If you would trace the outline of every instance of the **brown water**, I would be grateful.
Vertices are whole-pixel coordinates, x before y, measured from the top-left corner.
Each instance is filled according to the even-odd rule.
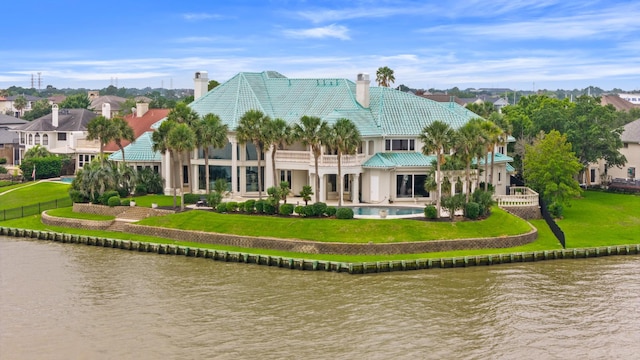
[[[363,359],[435,359],[455,357],[471,359],[637,359],[640,355],[640,256],[555,261],[468,268],[360,275],[296,271],[252,265],[215,262],[207,259],[141,253],[79,245],[0,237],[0,359],[278,359],[282,358]]]

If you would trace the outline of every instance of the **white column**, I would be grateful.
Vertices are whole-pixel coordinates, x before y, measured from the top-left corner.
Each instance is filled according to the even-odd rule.
[[[320,183],[319,188],[319,198],[321,202],[326,202],[326,189],[325,178],[324,180],[325,175],[323,174],[324,175],[320,175],[319,180]]]
[[[275,184],[273,184],[273,178],[274,178],[272,162],[272,147],[267,151],[265,151],[265,159],[264,164],[265,168],[264,175],[265,179],[262,180],[264,180],[264,184],[265,190],[272,186],[278,186]]]
[[[240,195],[237,190],[238,188],[238,172],[237,167],[238,169],[237,158],[238,153],[237,150],[237,142],[235,138],[231,138],[232,151],[231,168],[232,189],[232,193],[239,195]]]
[[[165,180],[165,191],[164,189],[165,194],[171,195],[172,193],[173,184],[174,176],[173,178],[172,173],[171,164],[170,152],[166,151],[162,158],[162,168],[163,176]]]
[[[352,203],[355,204],[359,204],[359,181],[360,173],[355,173],[357,174],[353,174],[352,193],[351,197],[352,199]]]

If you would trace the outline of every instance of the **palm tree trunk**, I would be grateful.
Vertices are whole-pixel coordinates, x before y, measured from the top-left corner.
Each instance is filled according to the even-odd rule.
[[[440,218],[441,214],[441,195],[442,189],[441,174],[440,157],[440,153],[438,150],[437,154],[437,158],[436,165],[437,163],[436,176],[437,191],[436,198],[437,218]]]
[[[471,182],[470,177],[470,169],[471,161],[469,161],[468,163],[467,161],[466,173],[466,177],[465,182],[467,183],[466,196],[465,198],[467,203],[469,202]]]
[[[275,143],[273,146],[272,154],[271,152],[272,162],[272,169],[274,182],[273,185],[274,187],[278,187],[279,186],[278,177],[276,173],[276,162],[275,164],[277,146]]]
[[[484,163],[485,169],[485,174],[484,187],[484,191],[487,191],[488,189],[488,151],[485,155],[485,165]]]
[[[209,153],[208,146],[205,146],[203,150],[204,151],[205,163],[205,177],[206,187],[205,185],[206,190],[206,194],[210,194],[210,184],[209,165],[209,157],[208,159]]]
[[[495,154],[492,153],[491,163],[491,167],[490,180],[493,186],[494,176],[494,166]],[[495,150],[495,147],[494,148]],[[494,188],[495,190],[495,187]]]
[[[342,184],[343,178],[342,180],[341,165],[341,151],[338,151],[337,157],[338,165],[338,176],[337,183],[339,195],[339,199],[338,206],[341,207],[343,203],[343,188]]]
[[[180,168],[179,174],[179,178],[180,194],[181,203],[180,204],[180,210],[184,212],[184,194],[183,187],[184,177],[183,166],[182,157],[180,157],[179,160],[179,170]]]
[[[320,180],[318,170],[319,169],[318,162],[319,155],[316,155],[314,151],[315,167],[315,175],[316,181],[315,198],[316,198],[315,202],[319,202],[320,182]]]

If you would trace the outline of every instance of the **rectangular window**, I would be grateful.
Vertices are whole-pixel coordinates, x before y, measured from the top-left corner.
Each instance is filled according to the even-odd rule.
[[[373,155],[374,153],[374,143],[371,139],[368,143],[368,155]]]
[[[67,139],[67,134],[63,132],[59,132],[58,134],[57,132],[57,140],[60,141],[66,141]]]
[[[246,167],[246,191],[251,192],[258,192],[258,167]],[[264,167],[261,167],[260,170],[262,182],[262,191],[264,191]]]
[[[635,167],[629,167],[628,170],[628,178],[633,179],[635,179],[636,175]]]
[[[428,180],[428,179],[427,175],[414,175],[414,197],[428,197],[430,196],[429,192],[426,188],[426,184]]]
[[[289,183],[289,188],[292,188],[292,171],[290,170],[281,170],[280,173],[280,180],[281,182],[285,181]]]
[[[386,139],[385,142],[385,151],[391,151],[391,141],[390,139]]]
[[[20,144],[24,145],[25,143],[25,137],[24,133],[21,133],[20,136]]]
[[[592,183],[596,181],[596,170],[594,169],[590,169],[590,182]]]
[[[153,172],[157,174],[159,171],[159,166],[155,165],[153,167]]]
[[[409,198],[413,197],[413,175],[397,175],[396,186],[397,187],[396,196],[399,198]]]
[[[213,190],[215,181],[219,179],[224,179],[227,183],[227,191],[231,191],[231,166],[219,166],[209,165],[209,184],[210,190]],[[199,189],[203,190],[206,189],[206,180],[205,165],[199,165],[198,170],[198,181]]]
[[[415,139],[386,139],[385,142],[385,151],[415,151]]]
[[[330,192],[336,192],[337,190],[337,175],[335,174],[329,174],[328,177],[328,187],[327,191]]]
[[[184,165],[183,168],[183,185],[188,184],[189,184],[189,169],[188,165]]]
[[[409,149],[410,151],[414,151],[415,149],[415,141],[414,139],[410,139],[409,142]]]

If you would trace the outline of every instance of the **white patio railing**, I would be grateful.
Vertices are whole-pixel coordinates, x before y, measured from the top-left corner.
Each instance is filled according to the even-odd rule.
[[[496,202],[499,207],[520,206],[539,206],[538,193],[527,187],[510,187],[510,195],[494,195],[493,198]]]
[[[314,158],[310,152],[306,151],[299,151],[279,150],[276,154],[276,161],[279,163],[294,163],[312,166],[314,165]],[[367,155],[361,154],[355,155],[343,155],[341,160],[342,166],[355,166],[360,165],[363,163]],[[318,160],[318,166],[329,166],[334,167],[338,165],[337,155],[321,155]]]

